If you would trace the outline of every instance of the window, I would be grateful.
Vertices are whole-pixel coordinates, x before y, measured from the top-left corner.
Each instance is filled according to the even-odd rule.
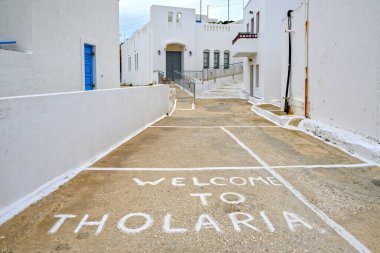
[[[218,51],[214,51],[214,67],[215,69],[219,69],[220,61],[220,52]]]
[[[138,71],[138,54],[135,54],[135,71]]]
[[[173,22],[173,12],[169,12],[168,15],[168,21],[169,23]]]
[[[251,21],[251,29],[250,33],[252,33],[253,35],[254,31],[254,26],[255,28],[254,23],[254,18],[252,18]]]
[[[131,72],[131,56],[128,56],[128,71]]]
[[[181,23],[182,17],[182,13],[177,13],[176,16],[176,23]]]
[[[224,69],[229,69],[230,61],[230,55],[229,51],[225,51],[224,54]]]
[[[139,68],[139,58],[137,53],[137,71]]]
[[[256,83],[256,88],[259,88],[260,87],[259,80],[260,80],[259,77],[260,70],[259,65],[256,65],[256,80],[255,85]]]
[[[203,69],[209,69],[210,65],[209,66],[210,58],[210,52],[207,50],[206,49],[203,53]]]
[[[254,65],[250,65],[250,80],[249,78],[250,86],[250,96],[253,97],[254,95]]]
[[[260,12],[257,12],[256,15],[256,34],[259,34],[260,28]]]
[[[249,33],[249,26],[250,28],[249,23],[247,23],[246,28],[246,32]]]

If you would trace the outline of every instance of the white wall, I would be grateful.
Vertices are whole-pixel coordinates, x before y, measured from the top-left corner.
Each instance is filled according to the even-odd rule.
[[[154,56],[153,65],[156,70],[160,70],[166,73],[166,45],[175,43],[183,45],[184,49],[182,59],[183,64],[182,67],[183,70],[193,70],[198,68],[196,65],[196,54],[197,56],[196,40],[202,38],[197,37],[196,28],[196,22],[195,9],[163,6],[153,5],[151,8],[151,18],[153,34],[153,58]],[[174,12],[173,23],[168,22],[168,12]],[[180,23],[176,23],[176,13],[182,13],[182,20]],[[161,50],[161,56],[157,54],[158,50]],[[188,55],[191,50],[192,52],[192,56]]]
[[[32,48],[32,1],[28,0],[20,0],[16,1],[8,0],[0,0],[0,41],[15,41],[18,43],[15,45],[6,45],[0,46],[2,48],[7,48],[18,51],[23,52],[30,52]]]
[[[292,16],[292,29],[296,31],[291,33],[292,39],[292,71],[290,80],[289,91],[290,96],[289,103],[291,107],[291,113],[300,115],[304,115],[304,101],[305,67],[305,9],[303,4],[293,11]],[[282,42],[282,61],[281,65],[282,69],[281,82],[281,98],[285,98],[288,69],[288,60],[289,54],[288,52],[289,48],[288,37],[289,33],[283,33]],[[288,20],[287,17],[283,19],[283,30],[288,29]],[[284,100],[282,100],[282,105],[284,105]]]
[[[309,64],[309,94],[310,118],[347,130],[355,132],[376,140],[380,140],[380,105],[380,81],[379,77],[380,67],[380,32],[378,28],[380,23],[380,2],[376,0],[369,0],[359,4],[356,0],[348,0],[344,2],[324,0],[310,0]],[[300,78],[302,60],[294,62],[295,71],[292,83],[293,96],[303,101],[302,89],[304,74]],[[302,38],[302,18],[303,14],[300,10],[296,15],[296,30],[295,45],[300,45]],[[304,53],[302,47],[294,47],[296,59],[300,59]]]
[[[151,23],[149,22],[140,30],[135,33],[132,38],[128,39],[121,47],[122,55],[122,82],[124,83],[136,85],[145,85],[153,82],[152,57],[151,42],[152,44],[152,36]],[[136,56],[138,56],[138,62],[134,61]],[[128,58],[130,56],[130,63],[129,65]],[[135,69],[137,65],[138,69]]]
[[[232,41],[242,29],[242,24],[229,24],[225,25],[221,24],[217,24],[197,23],[196,26],[197,35],[196,46],[197,49],[195,57],[196,57],[196,70],[203,70],[203,51],[206,49],[210,50],[210,67],[213,68],[214,66],[214,51],[219,49],[220,53],[219,65],[222,66],[224,65],[224,52],[226,51],[230,52],[230,64],[242,62],[242,58],[234,58],[231,53],[232,49]]]
[[[213,67],[214,62],[213,55],[214,50],[220,50],[220,65],[223,65],[223,55],[224,51],[231,51],[232,47],[232,41],[241,29],[241,24],[218,25],[212,24],[208,24],[206,19],[201,23],[197,23],[196,18],[195,9],[153,5],[150,12],[150,22],[142,28],[135,32],[122,46],[122,59],[123,71],[122,80],[126,83],[132,83],[135,85],[145,85],[155,80],[153,71],[158,70],[166,72],[166,49],[168,44],[177,44],[183,46],[182,57],[183,62],[182,67],[183,70],[196,70],[201,71],[203,68],[203,51],[206,49],[210,50],[210,67]],[[134,57],[135,53],[139,54],[139,70],[135,72]],[[176,23],[176,14],[181,12],[182,18],[180,23]],[[131,71],[128,71],[128,54],[132,59]],[[173,22],[168,23],[168,13],[173,12]],[[230,63],[241,62],[241,59],[236,59],[231,56]],[[157,51],[161,52],[160,56]]]
[[[379,91],[378,74],[380,70],[379,45],[380,31],[379,27],[380,7],[380,2],[376,0],[369,0],[360,4],[353,0],[347,0],[344,4],[334,1],[321,0],[310,2],[310,48],[310,117],[349,130],[356,131],[380,140],[377,123],[379,115],[376,106],[379,102]]]
[[[281,87],[282,51],[282,42],[281,38],[284,33],[282,22],[282,18],[286,16],[288,11],[296,9],[304,0],[267,0],[266,3],[265,29],[264,56],[265,61],[263,66],[264,76],[264,96],[266,101],[277,100],[278,102],[281,98],[281,93],[278,88]]]
[[[251,61],[246,60],[244,66],[244,79],[245,87],[249,92],[250,86],[250,65],[254,64],[254,80],[257,73],[255,65],[260,65],[259,82],[259,87],[254,89],[254,95],[258,102],[270,102],[280,100],[281,94],[280,85],[281,87],[281,74],[282,36],[284,32],[282,24],[282,18],[286,15],[288,10],[296,8],[303,0],[284,0],[280,1],[274,0],[259,0],[255,1],[249,1],[244,10],[243,30],[240,32],[246,32],[248,23],[251,28],[251,19],[255,18],[255,34],[256,32],[256,13],[260,11],[260,27],[257,42],[257,51],[255,56],[250,57]],[[253,11],[253,15],[249,13]],[[252,31],[250,27],[249,32]]]
[[[23,57],[14,57],[0,49],[0,97],[47,93],[75,91],[84,90],[84,73],[83,46],[85,42],[96,46],[96,68],[95,73],[96,89],[114,88],[119,87],[119,52],[118,47],[119,39],[118,0],[86,0],[80,1],[60,0],[42,1],[32,0],[20,7],[26,7],[25,12],[31,13],[31,21],[22,19],[20,23],[10,20],[0,27],[0,41],[14,38],[10,32],[14,31],[14,37],[20,45],[16,50],[30,53],[32,56],[26,56],[30,70],[26,71],[16,66],[26,66]],[[0,17],[14,16],[17,20],[20,12],[16,7],[21,3],[13,0],[1,0],[0,5]],[[25,37],[21,34],[25,33]]]
[[[167,113],[169,92],[167,85],[157,85],[157,86],[68,93],[20,97],[6,98],[0,99],[0,183],[1,187],[0,202],[0,215],[5,207],[22,198],[53,179],[73,169],[83,166],[114,145],[143,127]]]

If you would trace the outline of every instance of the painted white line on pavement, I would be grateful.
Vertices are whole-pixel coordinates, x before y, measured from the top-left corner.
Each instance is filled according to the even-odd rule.
[[[205,129],[216,128],[220,129],[221,127],[228,128],[279,128],[279,126],[152,126],[149,128],[198,128],[202,129],[203,128]]]
[[[220,128],[220,126],[152,126],[149,128],[176,128],[189,129],[193,129],[197,128],[202,129],[213,129]]]
[[[177,103],[177,99],[175,99],[173,107],[171,111],[168,116],[171,117],[174,112],[176,109]]]
[[[182,109],[178,108],[175,110],[182,111],[191,111],[195,110],[195,108],[189,109]]]
[[[279,126],[273,125],[269,125],[271,126],[265,125],[266,126],[262,125],[264,126],[222,126],[220,127],[229,128],[280,128]]]
[[[260,166],[256,167],[211,167],[191,168],[98,168],[92,167],[85,169],[88,171],[179,171],[183,172],[190,171],[210,171],[231,170],[264,170],[267,168]]]
[[[319,165],[296,165],[290,166],[292,165],[278,166],[271,166],[272,169],[281,169],[300,168],[310,169],[327,168],[362,168],[375,166],[374,164],[366,163],[361,163],[359,164],[337,164]]]
[[[84,170],[91,171],[208,171],[231,170],[259,170],[266,169],[266,167],[260,166],[256,166],[254,167],[209,167],[187,168],[179,168],[181,167],[173,168],[119,168],[121,167],[115,168],[111,167],[107,168],[103,167],[90,167]],[[307,169],[330,168],[359,168],[372,167],[374,164],[334,164],[330,165],[297,165],[275,166],[271,166],[272,169],[288,169],[303,168]]]
[[[309,208],[316,214],[328,225],[338,234],[359,252],[370,253],[371,251],[352,235],[340,225],[330,218],[321,210],[310,202],[298,191],[288,182],[280,175],[274,170],[262,159],[248,147],[243,143],[233,134],[224,128],[222,127],[220,128],[226,133],[233,139],[254,158],[270,173],[279,181],[303,203]]]

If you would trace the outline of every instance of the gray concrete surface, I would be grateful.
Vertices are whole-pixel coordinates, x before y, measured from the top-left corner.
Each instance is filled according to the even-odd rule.
[[[379,231],[380,227],[380,167],[370,166],[336,148],[300,132],[280,128],[249,111],[250,106],[245,100],[198,100],[196,110],[176,110],[172,117],[164,119],[112,152],[58,190],[24,211],[0,227],[0,252],[337,252],[380,251]],[[349,234],[349,238],[336,230],[332,223],[337,224]],[[188,102],[182,99],[183,106]],[[82,223],[91,221],[99,223]],[[321,212],[327,216],[322,218]]]

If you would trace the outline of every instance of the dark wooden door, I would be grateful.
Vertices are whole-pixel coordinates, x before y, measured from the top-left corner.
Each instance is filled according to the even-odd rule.
[[[182,68],[182,53],[180,52],[166,52],[166,77],[173,81],[177,75],[176,76],[175,71],[180,72],[181,74]]]

